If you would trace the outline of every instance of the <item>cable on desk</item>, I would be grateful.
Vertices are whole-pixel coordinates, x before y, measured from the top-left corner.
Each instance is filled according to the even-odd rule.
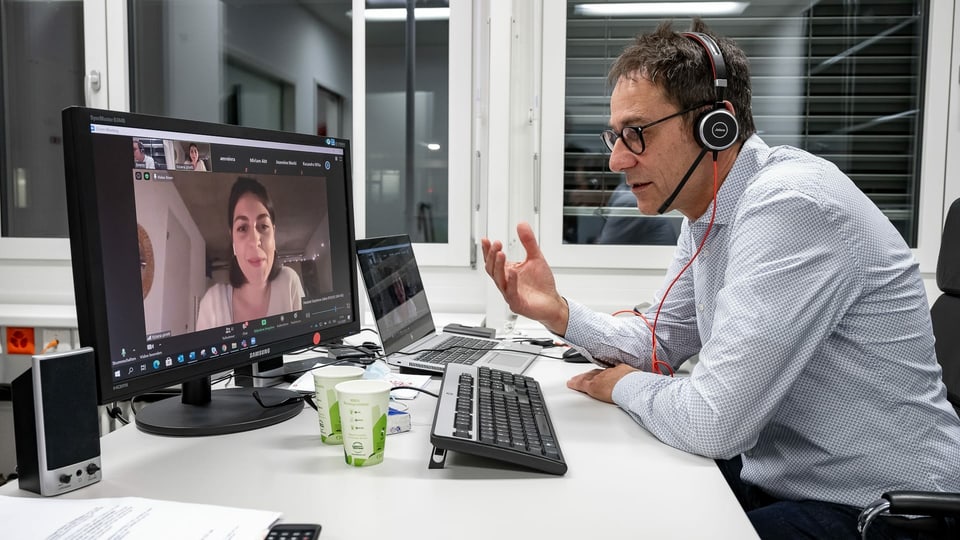
[[[436,393],[427,390],[423,388],[412,386],[395,386],[390,389],[391,391],[396,390],[414,390],[431,396],[435,398],[441,397]]]
[[[111,405],[106,407],[106,412],[110,417],[115,419],[119,421],[124,425],[128,425],[129,421],[123,417],[122,412],[118,405],[118,404],[115,400]]]
[[[134,396],[130,400],[130,409],[132,415],[136,416],[137,412],[135,405],[137,401],[142,401],[150,403],[182,394],[180,390],[175,388],[168,388]]]

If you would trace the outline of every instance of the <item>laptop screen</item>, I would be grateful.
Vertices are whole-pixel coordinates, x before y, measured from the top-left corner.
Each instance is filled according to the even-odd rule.
[[[426,336],[433,334],[436,329],[429,308],[411,242],[407,235],[392,236],[357,240],[358,263],[368,295],[385,353],[389,355]]]

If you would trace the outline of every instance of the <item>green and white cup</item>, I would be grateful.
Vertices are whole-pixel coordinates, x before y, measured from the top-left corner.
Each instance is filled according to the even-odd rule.
[[[346,464],[359,467],[380,464],[383,460],[385,443],[387,432],[387,422],[391,384],[384,380],[361,379],[343,382],[336,385],[342,422],[342,437]]]
[[[312,371],[314,380],[316,404],[317,405],[321,439],[324,444],[342,444],[341,425],[341,418],[337,394],[335,388],[338,383],[353,380],[360,379],[364,372],[363,368],[351,366],[325,366]]]

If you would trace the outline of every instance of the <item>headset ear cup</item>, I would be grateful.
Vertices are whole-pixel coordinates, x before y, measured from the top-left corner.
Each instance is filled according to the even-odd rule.
[[[732,146],[739,136],[739,128],[735,116],[725,108],[714,108],[702,114],[696,121],[694,125],[694,137],[700,146],[711,151],[722,151]]]

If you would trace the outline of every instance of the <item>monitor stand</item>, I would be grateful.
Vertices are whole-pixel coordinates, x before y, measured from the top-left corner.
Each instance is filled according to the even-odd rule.
[[[201,436],[227,434],[251,430],[276,424],[296,416],[304,408],[301,394],[288,390],[275,388],[240,387],[211,390],[210,377],[204,378],[183,383],[180,399],[173,397],[152,403],[136,413],[136,425],[142,431],[158,435],[175,436]],[[278,404],[278,406],[262,407],[253,396],[256,391],[266,405]]]

